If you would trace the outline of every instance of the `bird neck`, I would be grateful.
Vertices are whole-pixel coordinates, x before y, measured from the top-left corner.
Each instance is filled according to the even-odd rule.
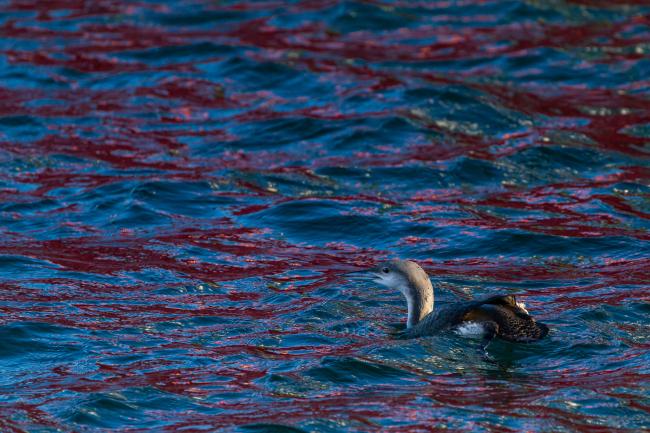
[[[408,284],[400,289],[406,298],[408,310],[407,328],[410,328],[416,325],[421,320],[433,311],[434,301],[434,296],[432,284],[427,279],[426,283],[416,287],[414,284]]]

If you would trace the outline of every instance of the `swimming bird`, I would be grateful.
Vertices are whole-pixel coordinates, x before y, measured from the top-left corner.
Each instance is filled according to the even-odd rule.
[[[348,273],[347,278],[354,279],[369,280],[387,287],[401,291],[406,299],[408,309],[407,328],[401,335],[406,338],[414,338],[434,335],[448,329],[454,329],[463,334],[478,334],[483,336],[483,350],[496,337],[513,342],[533,342],[546,336],[549,330],[548,326],[535,321],[522,304],[518,303],[513,295],[495,295],[482,300],[456,302],[434,311],[434,290],[428,275],[416,262],[405,260],[390,260],[370,269]]]

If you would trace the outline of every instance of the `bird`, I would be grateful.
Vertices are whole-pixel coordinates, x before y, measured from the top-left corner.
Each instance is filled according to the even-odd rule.
[[[355,280],[368,280],[401,292],[406,300],[408,311],[406,328],[401,334],[401,338],[417,338],[435,335],[449,329],[453,329],[464,335],[477,334],[483,337],[482,346],[485,355],[489,358],[486,351],[489,344],[497,337],[510,342],[525,343],[533,342],[544,338],[549,332],[548,326],[535,320],[528,312],[523,304],[518,303],[514,295],[494,295],[481,300],[463,301],[447,305],[434,311],[434,290],[428,275],[416,262],[408,260],[390,260],[370,269],[346,273],[347,278]]]

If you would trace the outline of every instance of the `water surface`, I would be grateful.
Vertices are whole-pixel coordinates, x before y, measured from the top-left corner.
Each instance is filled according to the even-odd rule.
[[[9,0],[0,2],[0,369],[0,430],[8,432],[206,432],[484,431],[489,432],[637,432],[650,429],[650,80],[650,9],[638,0],[607,2],[597,0],[412,2],[311,0],[302,2]],[[345,282],[339,274],[391,257],[417,259],[432,276],[438,304],[499,293],[516,293],[534,315],[552,327],[548,339],[527,346],[496,342],[489,348],[495,364],[481,359],[479,341],[452,335],[403,342],[391,338],[392,324],[405,320],[405,305],[399,294],[370,284]]]

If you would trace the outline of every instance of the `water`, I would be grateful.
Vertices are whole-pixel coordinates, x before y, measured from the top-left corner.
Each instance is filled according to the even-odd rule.
[[[637,432],[650,429],[650,252],[650,9],[633,0],[397,2],[218,2],[214,1],[152,2],[14,0],[0,2],[0,214],[2,233],[0,248],[0,431],[13,433],[62,431],[271,432],[434,431]],[[369,284],[347,282],[338,275],[388,257],[417,259],[433,278],[437,304],[498,293],[516,293],[537,318],[552,327],[548,339],[527,346],[496,342],[489,348],[495,364],[481,359],[478,340],[451,335],[402,342],[391,338],[392,324],[405,321],[405,304],[398,293]]]

